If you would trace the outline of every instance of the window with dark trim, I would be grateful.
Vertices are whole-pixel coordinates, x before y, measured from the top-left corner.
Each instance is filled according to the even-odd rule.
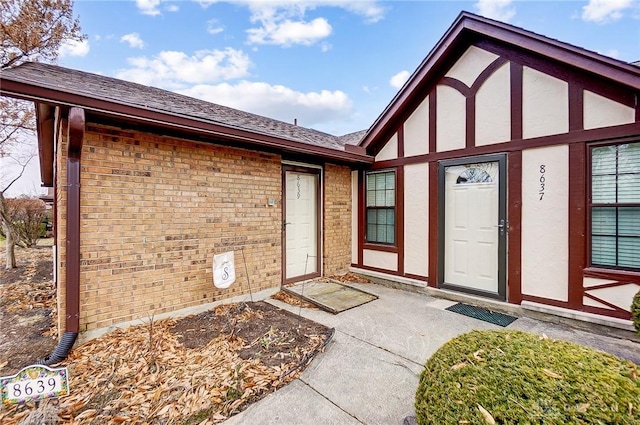
[[[396,180],[395,171],[386,170],[366,173],[366,241],[370,243],[375,243],[395,245],[395,216]]]
[[[592,266],[606,267],[627,270],[640,270],[640,142],[624,144],[591,147],[591,194],[590,198],[591,232],[590,262]]]

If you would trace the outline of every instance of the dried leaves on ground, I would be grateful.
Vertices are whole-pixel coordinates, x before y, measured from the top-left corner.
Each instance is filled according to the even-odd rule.
[[[16,247],[17,268],[5,271],[4,263],[0,264],[0,315],[2,322],[0,329],[0,376],[14,374],[23,367],[51,353],[57,342],[56,317],[55,311],[56,305],[55,287],[52,281],[52,252],[50,247],[24,248]],[[4,258],[5,249],[3,245],[0,249],[0,257]]]
[[[345,274],[335,275],[329,276],[329,278],[343,283],[371,283],[371,281],[365,277],[354,273],[349,272]]]
[[[86,424],[118,423],[139,424],[209,424],[218,423],[292,380],[322,347],[328,335],[328,328],[262,302],[220,306],[216,309],[182,319],[150,320],[146,324],[116,331],[88,342],[74,349],[65,363],[69,370],[71,395],[58,400],[58,413],[63,423]],[[12,425],[30,413],[30,407],[15,407],[7,412],[0,412],[0,422]]]
[[[294,295],[284,291],[280,291],[273,295],[272,298],[286,303],[295,306],[306,308],[316,309],[319,308],[315,305],[303,300],[300,298]]]

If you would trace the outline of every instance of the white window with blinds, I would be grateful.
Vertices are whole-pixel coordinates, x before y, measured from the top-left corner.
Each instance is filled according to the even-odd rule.
[[[640,270],[640,142],[626,144],[599,146],[591,148],[591,202],[590,206],[591,218],[591,266],[614,268],[626,270]]]
[[[395,244],[395,209],[396,187],[395,171],[382,171],[380,172],[370,172],[366,174],[366,241],[372,243],[378,243],[391,245]]]

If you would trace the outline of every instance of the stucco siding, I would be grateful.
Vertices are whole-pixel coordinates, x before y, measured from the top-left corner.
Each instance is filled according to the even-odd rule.
[[[494,54],[474,46],[470,46],[460,58],[449,70],[446,75],[448,77],[454,78],[464,83],[467,87],[471,87],[477,78],[498,56]]]
[[[625,285],[586,290],[586,293],[617,307],[624,310],[629,310],[634,296],[640,289],[640,285],[630,283]],[[586,296],[583,299],[584,304],[602,308],[611,308],[606,305],[601,303]]]
[[[404,154],[406,157],[420,155],[428,153],[429,147],[429,97],[427,96],[404,123]]]
[[[564,81],[528,67],[523,67],[523,138],[531,138],[564,133],[568,132],[568,83]]]
[[[408,165],[404,167],[404,209],[405,213],[404,222],[404,269],[405,273],[428,277],[428,238],[429,228],[428,224],[429,216],[429,196],[428,164],[422,164]]]
[[[398,148],[398,140],[397,133],[394,134],[387,142],[379,152],[374,159],[377,161],[389,160],[397,158]]]
[[[568,145],[556,146],[524,150],[522,156],[522,294],[564,301],[568,300],[568,189]]]
[[[617,125],[627,124],[635,122],[635,109],[589,91],[584,90],[584,128],[587,129],[599,128]]]
[[[380,251],[368,250],[364,249],[363,252],[363,262],[365,266],[372,267],[392,271],[397,271],[398,257],[397,253],[392,253]]]
[[[487,145],[510,140],[511,134],[510,70],[508,63],[503,65],[492,74],[479,89],[476,98],[475,112],[476,124],[475,145],[480,146]]]
[[[465,111],[466,99],[460,92],[448,86],[438,85],[437,90],[436,148],[438,152],[448,151],[458,149],[463,149],[466,145],[466,115]]]

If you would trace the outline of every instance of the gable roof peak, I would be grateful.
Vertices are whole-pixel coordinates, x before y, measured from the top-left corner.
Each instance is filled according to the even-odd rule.
[[[547,37],[513,25],[477,15],[467,11],[462,11],[420,64],[376,120],[358,145],[366,149],[376,142],[384,141],[386,136],[390,136],[396,119],[406,110],[419,94],[418,88],[423,87],[427,81],[433,79],[441,65],[451,58],[452,52],[464,50],[459,46],[472,45],[472,40],[481,39],[494,40],[510,49],[526,51],[537,56],[546,58],[559,64],[579,70],[636,90],[640,90],[640,67],[598,53]]]

